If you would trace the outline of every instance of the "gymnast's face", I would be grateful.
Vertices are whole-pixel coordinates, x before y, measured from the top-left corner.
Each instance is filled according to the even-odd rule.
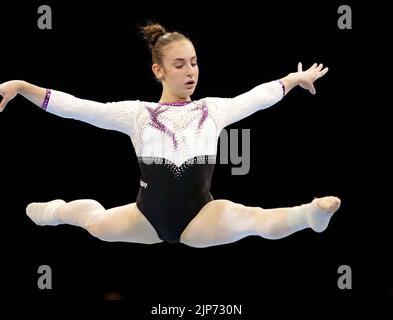
[[[187,40],[181,40],[173,42],[165,47],[162,65],[153,65],[153,69],[158,79],[162,82],[163,88],[163,98],[170,100],[189,100],[195,89],[198,81],[199,72],[196,53],[193,44]]]

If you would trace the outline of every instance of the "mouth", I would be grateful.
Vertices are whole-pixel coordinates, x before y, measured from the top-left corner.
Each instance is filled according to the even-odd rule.
[[[190,86],[194,85],[195,83],[195,81],[193,80],[191,80],[187,82],[186,81],[185,85]]]

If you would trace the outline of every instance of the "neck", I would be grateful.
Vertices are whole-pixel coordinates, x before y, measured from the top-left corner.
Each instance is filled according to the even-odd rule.
[[[182,102],[191,101],[191,100],[190,96],[183,96],[185,97],[176,96],[171,94],[167,94],[163,93],[159,101],[160,103],[177,102]]]

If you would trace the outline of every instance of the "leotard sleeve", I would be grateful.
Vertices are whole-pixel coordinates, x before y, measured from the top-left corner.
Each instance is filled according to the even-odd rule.
[[[260,110],[265,109],[273,105],[282,99],[285,94],[285,88],[280,80],[273,81],[261,84],[249,91],[233,98],[204,98],[213,111],[221,129],[250,115]]]
[[[85,122],[100,128],[118,131],[126,134],[131,135],[135,126],[135,116],[138,110],[140,104],[140,100],[130,101],[125,101],[105,103],[97,102],[78,98],[70,94],[55,90],[47,89],[46,97],[41,108],[51,113],[65,118],[69,118]]]

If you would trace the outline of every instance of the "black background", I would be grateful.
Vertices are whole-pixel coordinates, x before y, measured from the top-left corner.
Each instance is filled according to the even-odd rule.
[[[347,299],[369,297],[393,300],[392,261],[392,221],[390,203],[392,146],[391,121],[388,115],[389,80],[383,80],[390,63],[385,43],[389,20],[382,18],[383,7],[334,2],[324,4],[267,2],[220,4],[188,2],[130,3],[112,1],[103,4],[69,2],[61,4],[48,1],[53,13],[53,30],[41,30],[37,27],[38,7],[43,3],[33,2],[2,5],[0,82],[18,79],[70,93],[78,97],[105,102],[132,99],[158,101],[162,89],[152,78],[149,53],[136,28],[148,20],[158,21],[171,31],[177,30],[189,36],[194,43],[199,58],[200,80],[193,99],[209,96],[233,97],[261,83],[276,79],[296,70],[298,60],[306,68],[316,61],[330,67],[327,75],[316,82],[317,95],[313,96],[300,88],[295,88],[278,104],[227,127],[251,129],[251,169],[248,175],[233,176],[230,165],[216,165],[212,183],[212,196],[254,206],[268,208],[290,206],[311,201],[315,196],[336,195],[342,199],[342,206],[322,235],[307,229],[277,242],[251,236],[229,245],[198,249],[179,244],[146,245],[126,243],[107,243],[94,238],[82,229],[70,226],[38,227],[25,216],[25,208],[31,201],[43,202],[58,198],[68,201],[86,198],[96,199],[107,208],[135,202],[139,181],[139,171],[131,141],[122,133],[100,129],[78,121],[66,119],[44,112],[20,96],[16,97],[0,115],[1,159],[0,227],[2,277],[1,296],[7,298],[60,298],[107,299],[110,292],[125,300],[144,302],[134,308],[145,314],[151,304],[168,302],[244,303],[255,308],[268,298],[305,296]],[[48,264],[53,270],[53,290],[39,290],[36,284],[38,266]],[[351,4],[353,18],[353,30],[339,30],[337,8],[342,4]],[[348,265],[352,268],[353,290],[340,290],[337,286],[339,265]]]

